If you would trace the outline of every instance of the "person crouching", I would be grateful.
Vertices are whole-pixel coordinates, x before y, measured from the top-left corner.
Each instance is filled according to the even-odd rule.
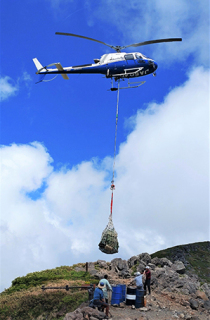
[[[106,319],[110,318],[108,317],[109,311],[109,305],[105,302],[104,297],[103,291],[104,285],[104,283],[103,282],[99,282],[98,287],[95,289],[93,298],[93,302],[95,306],[103,307],[102,308],[102,310],[106,309]]]

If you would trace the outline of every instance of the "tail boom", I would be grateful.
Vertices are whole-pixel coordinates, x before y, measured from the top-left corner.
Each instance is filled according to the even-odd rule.
[[[65,72],[65,71],[61,64],[59,63],[54,63],[47,66],[43,67],[40,62],[39,62],[37,58],[34,58],[33,61],[37,69],[36,75],[37,74],[44,74],[51,73],[57,73],[62,74],[60,75],[64,78],[62,79],[68,80],[69,78]],[[55,69],[48,70],[47,68],[51,66],[56,66],[56,67],[58,71],[56,72],[55,71]]]

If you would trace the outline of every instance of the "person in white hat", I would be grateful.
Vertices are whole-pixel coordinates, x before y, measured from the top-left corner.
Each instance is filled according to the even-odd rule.
[[[104,300],[104,296],[103,292],[104,284],[102,281],[100,281],[97,288],[95,289],[93,299],[93,303],[95,306],[102,307],[103,310],[106,309],[106,319],[108,319],[109,318],[108,313],[109,315],[109,306]]]
[[[151,293],[150,285],[151,277],[151,273],[149,267],[150,266],[146,266],[146,271],[145,269],[144,273],[146,277],[146,279],[144,285],[144,289],[146,293],[146,287],[148,287],[149,296]]]
[[[135,274],[135,278],[131,281],[129,285],[131,285],[135,280],[136,285],[138,290],[143,290],[143,284],[142,277],[144,273],[142,270],[140,274],[140,272],[136,272]]]

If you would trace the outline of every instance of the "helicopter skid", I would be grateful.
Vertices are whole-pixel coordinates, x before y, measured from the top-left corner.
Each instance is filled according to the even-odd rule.
[[[133,88],[137,88],[145,83],[146,81],[130,82],[128,79],[127,87],[122,87],[118,86],[118,88],[114,87],[113,86],[113,78],[112,80],[112,88],[108,89],[111,91],[116,91],[120,89],[126,89]],[[118,84],[121,80],[124,81],[124,79],[118,79]]]

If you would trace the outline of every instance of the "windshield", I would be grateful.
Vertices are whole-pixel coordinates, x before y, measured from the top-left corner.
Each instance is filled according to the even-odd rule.
[[[148,59],[149,59],[149,58],[142,54],[143,58]]]
[[[108,55],[109,54],[106,54],[102,56],[100,60],[100,63],[103,64],[105,62],[106,58]]]
[[[138,59],[143,59],[143,57],[138,53],[139,54],[135,54],[137,60]]]

